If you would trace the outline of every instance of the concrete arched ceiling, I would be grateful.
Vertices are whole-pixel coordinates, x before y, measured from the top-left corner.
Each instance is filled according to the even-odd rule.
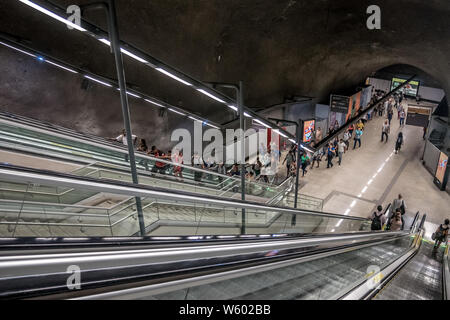
[[[283,102],[286,97],[297,95],[316,97],[318,101],[326,101],[330,93],[359,85],[369,75],[387,66],[398,64],[412,65],[426,72],[439,82],[448,95],[450,91],[450,0],[380,0],[375,3],[381,7],[381,30],[368,30],[366,26],[366,9],[374,1],[356,0],[307,0],[254,0],[250,1],[236,0],[117,0],[119,24],[122,39],[200,80],[234,82],[242,79],[245,84],[245,100],[248,107],[267,106]],[[78,32],[70,31],[63,25],[14,0],[0,2],[1,13],[0,31],[29,40],[32,46],[61,59],[99,74],[115,78],[113,59],[105,46]],[[143,91],[174,104],[178,104],[219,122],[230,120],[234,117],[225,106],[216,103],[196,92],[160,75],[132,60],[125,59],[127,80]],[[86,18],[106,29],[105,20],[101,13],[89,13]],[[93,2],[83,0],[53,0],[57,5],[82,4]]]

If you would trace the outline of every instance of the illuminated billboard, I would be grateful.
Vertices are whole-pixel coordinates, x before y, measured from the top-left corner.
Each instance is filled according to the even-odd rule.
[[[418,90],[420,84],[419,81],[411,81],[403,87],[403,88],[399,90],[404,93],[406,95],[415,96],[413,97],[417,96]],[[391,85],[391,91],[407,81],[406,79],[396,78],[392,78]]]
[[[303,142],[305,142],[307,143],[312,141],[313,134],[315,129],[315,120],[306,120],[308,121],[304,121],[303,136]]]
[[[440,183],[441,185],[444,181],[445,175],[448,163],[448,156],[445,154],[441,152],[435,176],[436,178]]]

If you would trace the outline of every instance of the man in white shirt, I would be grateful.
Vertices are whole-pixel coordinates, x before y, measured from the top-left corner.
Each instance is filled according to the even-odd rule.
[[[123,129],[121,135],[112,140],[120,142],[124,145],[127,146],[128,144],[126,135],[126,131],[127,130]],[[132,135],[132,139],[134,145],[135,142],[137,137],[136,135]]]
[[[338,155],[339,159],[338,163],[340,167],[342,161],[342,157],[345,151],[345,149],[347,146],[343,140],[342,138],[338,144]]]

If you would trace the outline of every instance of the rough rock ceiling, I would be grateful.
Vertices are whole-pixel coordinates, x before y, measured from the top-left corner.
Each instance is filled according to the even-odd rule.
[[[200,80],[235,82],[242,79],[246,85],[245,100],[248,107],[259,107],[282,103],[286,97],[297,95],[317,97],[318,101],[326,100],[330,92],[358,85],[369,75],[385,67],[396,64],[407,64],[419,68],[433,77],[450,94],[450,0],[381,0],[376,2],[382,9],[382,29],[373,31],[366,28],[366,9],[373,1],[355,0],[338,1],[328,0],[307,1],[295,0],[192,0],[117,0],[119,24],[122,39]],[[115,78],[113,59],[105,46],[78,32],[68,31],[65,26],[15,0],[2,0],[0,4],[0,31],[30,40],[32,46],[75,65],[86,68],[96,73]],[[222,119],[225,114],[230,118],[227,108],[149,69],[143,68],[133,60],[125,59],[127,81],[143,91],[174,104],[178,104],[216,120]],[[101,13],[88,13],[85,17],[106,30],[105,19]],[[83,0],[53,0],[57,5],[84,4],[94,2]]]

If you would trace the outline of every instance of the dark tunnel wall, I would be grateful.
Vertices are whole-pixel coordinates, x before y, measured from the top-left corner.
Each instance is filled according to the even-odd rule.
[[[318,101],[327,102],[329,93],[357,86],[368,76],[385,67],[396,64],[406,64],[414,66],[429,74],[440,83],[448,95],[450,91],[450,62],[448,58],[450,50],[450,2],[446,0],[422,1],[418,0],[376,1],[382,11],[382,29],[373,31],[366,28],[366,9],[373,1],[290,1],[186,0],[117,0],[121,38],[200,80],[235,82],[242,79],[246,85],[245,100],[248,107],[259,107],[282,103],[287,96],[300,95],[316,97]],[[81,80],[18,55],[2,47],[0,51],[1,64],[0,105],[3,109],[101,135],[110,136],[122,127],[118,94],[95,85],[87,91],[81,90]],[[115,78],[113,61],[107,47],[76,31],[68,31],[66,27],[14,0],[0,1],[0,12],[5,13],[0,22],[0,31],[28,40],[31,46],[61,59],[99,74]],[[142,91],[176,105],[181,105],[214,121],[223,122],[233,118],[227,108],[172,80],[166,78],[130,59],[124,58],[128,82]],[[191,122],[172,116],[160,118],[156,109],[145,104],[138,104],[130,98],[135,131],[159,144],[167,144],[167,138],[158,138],[178,126],[192,126]],[[89,13],[86,17],[104,28],[105,20],[99,13]],[[56,4],[66,5],[92,2],[81,0],[54,0]]]

